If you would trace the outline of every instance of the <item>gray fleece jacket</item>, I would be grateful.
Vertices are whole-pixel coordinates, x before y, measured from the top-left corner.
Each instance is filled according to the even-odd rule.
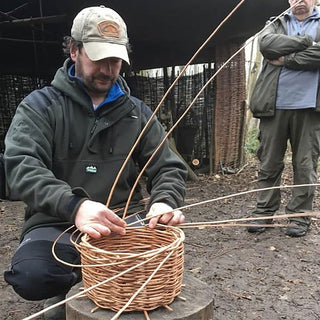
[[[91,100],[77,79],[69,77],[68,72],[70,61],[66,60],[62,68],[57,71],[51,86],[32,92],[19,105],[5,139],[5,165],[7,181],[12,194],[18,195],[27,205],[23,232],[39,226],[63,224],[64,225],[73,224],[76,210],[85,199],[106,203],[111,187],[120,168],[133,145],[152,113],[150,109],[140,100],[131,96],[125,81],[119,76],[118,83],[125,94],[114,101],[106,103],[96,111],[93,110]],[[184,201],[186,172],[184,164],[170,148],[166,142],[149,165],[145,173],[147,180],[147,189],[150,194],[149,206],[155,202],[164,202],[174,208],[181,206]],[[154,117],[130,159],[117,185],[110,204],[110,208],[120,208],[124,206],[137,176],[139,168],[142,168],[166,134],[160,122]],[[132,204],[137,203],[142,197],[140,186],[137,186],[132,198]]]

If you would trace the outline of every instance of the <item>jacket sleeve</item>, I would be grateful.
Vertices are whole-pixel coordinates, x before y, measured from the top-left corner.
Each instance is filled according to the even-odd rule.
[[[147,189],[150,194],[149,208],[154,202],[165,202],[173,208],[179,207],[183,205],[185,194],[185,182],[187,175],[187,171],[183,162],[171,149],[167,140],[165,141],[148,165],[145,172],[147,179]],[[143,168],[156,149],[163,140],[165,133],[163,127],[158,120],[154,117],[143,136],[139,144],[138,157],[138,161],[140,169]]]
[[[52,157],[54,146],[53,139],[54,131],[50,122],[48,114],[43,107],[37,106],[31,106],[27,103],[24,100],[18,107],[6,136],[5,143],[5,163],[6,175],[9,189],[13,194],[18,195],[20,200],[24,201],[34,212],[42,212],[49,215],[57,217],[62,221],[73,222],[73,216],[80,203],[85,199],[84,195],[77,191],[73,191],[67,183],[56,178],[51,170],[52,166]]]
[[[300,52],[313,45],[313,41],[312,37],[308,35],[304,36],[290,36],[283,34],[279,34],[279,30],[281,27],[280,22],[271,23],[272,21],[268,20],[266,29],[262,33],[259,38],[259,44],[260,50],[264,58],[271,60],[277,59],[283,56]]]
[[[293,53],[288,55],[284,57],[285,61],[284,66],[290,69],[299,70],[315,70],[319,68],[320,68],[320,45],[315,43],[313,45],[309,47],[302,51]]]

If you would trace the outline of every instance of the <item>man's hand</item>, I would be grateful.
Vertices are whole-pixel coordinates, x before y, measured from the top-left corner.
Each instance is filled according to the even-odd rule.
[[[152,204],[152,205],[147,215],[148,218],[150,218],[149,225],[150,228],[155,228],[158,222],[159,223],[165,224],[173,226],[180,224],[184,222],[185,218],[181,211],[179,210],[175,210],[168,205],[164,203],[159,202]]]
[[[78,229],[82,232],[86,233],[93,238],[97,239],[101,237],[102,235],[106,236],[113,232],[122,235],[126,233],[125,229],[126,225],[125,221],[119,217],[111,210],[101,203],[89,200],[85,200],[80,206],[76,214],[75,220],[75,224]]]
[[[284,64],[284,58],[283,56],[277,59],[271,60],[267,60],[268,62],[269,63],[276,66],[283,66]]]

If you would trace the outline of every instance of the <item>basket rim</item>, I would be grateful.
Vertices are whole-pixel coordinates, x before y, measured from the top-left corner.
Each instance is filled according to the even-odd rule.
[[[158,223],[157,228],[149,230],[155,230],[159,232],[164,232],[169,230],[173,231],[173,234],[176,239],[171,243],[169,245],[154,249],[145,252],[139,253],[125,253],[117,252],[117,253],[97,248],[88,243],[85,244],[89,246],[93,249],[98,251],[97,252],[111,255],[116,256],[119,258],[133,259],[142,256],[146,258],[152,257],[154,255],[170,249],[174,250],[178,248],[181,243],[185,240],[185,235],[182,229],[176,226],[171,226],[159,224]],[[65,233],[72,228],[68,228],[57,238],[52,247],[52,253],[55,259],[61,263],[67,266],[79,268],[88,267],[97,267],[118,265],[124,262],[103,263],[84,265],[81,264],[77,265],[67,262],[63,260],[58,257],[55,251],[55,246],[57,242],[61,237]],[[80,254],[84,254],[81,250],[81,245],[82,241],[79,243],[76,242],[84,236],[89,236],[81,232],[75,237],[75,235],[80,231],[77,229],[70,234],[70,242],[73,244]],[[129,229],[143,229],[150,228],[147,226],[141,226],[135,227]],[[96,261],[103,260],[96,257]]]
[[[116,256],[130,258],[135,258],[141,256],[147,256],[159,251],[159,249],[167,250],[171,248],[175,249],[180,241],[184,241],[185,238],[184,233],[180,228],[172,226],[165,226],[166,230],[155,229],[151,229],[147,226],[136,227],[131,229],[136,229],[155,230],[158,232],[164,232],[168,230],[166,229],[171,229],[172,235],[176,238],[173,242],[159,248],[152,249],[142,253],[117,252],[114,252],[96,247],[87,241],[91,240],[87,234],[83,234],[81,238],[81,244],[77,243],[71,239],[69,240],[72,241],[76,248],[81,253],[81,246],[86,246],[91,249],[95,250],[96,252]],[[98,239],[93,240],[99,240],[103,238]]]

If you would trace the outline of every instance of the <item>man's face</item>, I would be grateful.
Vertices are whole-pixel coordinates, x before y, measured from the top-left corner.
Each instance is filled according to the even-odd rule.
[[[82,50],[77,49],[71,53],[71,57],[75,64],[75,75],[81,78],[85,86],[88,91],[89,95],[93,96],[98,95],[106,95],[107,93],[116,81],[119,75],[121,69],[122,63],[122,59],[112,57],[96,61],[90,60],[86,53],[84,48],[80,49]]]
[[[311,14],[316,3],[316,0],[302,0],[298,5],[299,0],[289,0],[290,7],[291,6],[297,4],[293,9],[292,7],[292,11],[294,15],[309,15]]]

